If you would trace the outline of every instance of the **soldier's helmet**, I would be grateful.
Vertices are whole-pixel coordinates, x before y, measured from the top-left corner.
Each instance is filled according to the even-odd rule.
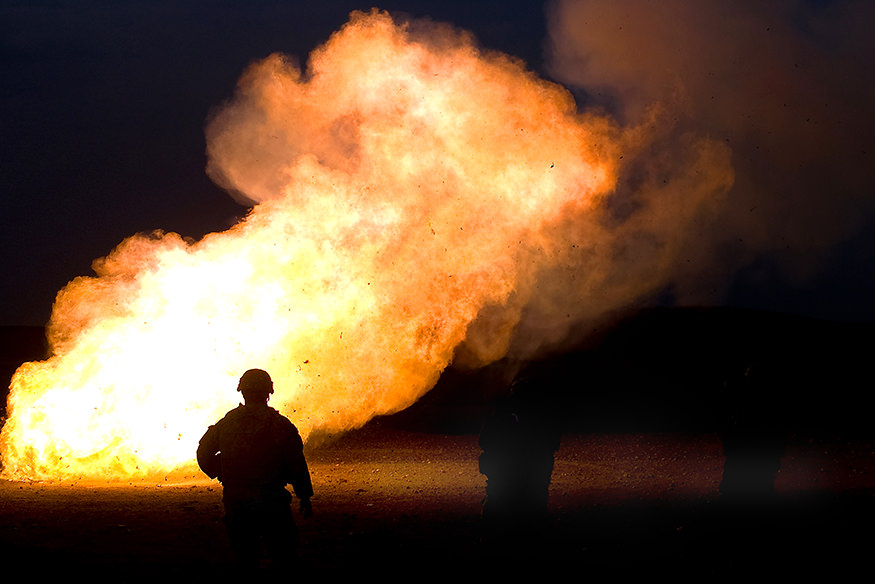
[[[239,381],[237,390],[241,392],[245,398],[248,396],[265,398],[273,393],[273,383],[271,377],[266,371],[259,369],[250,369],[243,374]]]

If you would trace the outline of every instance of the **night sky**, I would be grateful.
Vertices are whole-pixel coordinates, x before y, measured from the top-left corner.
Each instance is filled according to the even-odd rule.
[[[677,108],[675,137],[699,132],[728,144],[737,176],[724,221],[703,236],[715,253],[703,275],[688,273],[653,302],[708,303],[769,309],[832,319],[873,320],[875,217],[872,169],[873,42],[868,38],[874,24],[872,3],[796,1],[723,3],[719,2],[568,2],[562,5],[533,2],[381,1],[379,8],[448,22],[472,32],[484,47],[520,56],[533,70],[570,88],[581,108],[598,107],[625,123],[633,123],[649,100],[671,100],[679,86],[696,107]],[[195,238],[230,227],[247,211],[206,177],[204,126],[210,111],[229,99],[246,64],[278,51],[306,59],[306,55],[346,22],[350,10],[371,8],[368,4],[330,0],[318,2],[232,1],[17,2],[1,0],[0,11],[0,190],[2,198],[0,325],[42,325],[47,321],[55,293],[76,275],[90,275],[91,262],[134,233],[163,229]],[[696,294],[689,280],[709,281],[710,295]],[[621,187],[631,193],[635,182],[627,176]]]

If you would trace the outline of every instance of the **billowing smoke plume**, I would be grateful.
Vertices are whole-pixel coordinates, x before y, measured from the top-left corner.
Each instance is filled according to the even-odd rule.
[[[871,119],[875,46],[871,33],[875,11],[871,2],[794,0],[725,2],[718,0],[562,0],[551,4],[550,23],[553,74],[559,81],[583,95],[583,105],[604,107],[624,125],[652,127],[649,145],[627,161],[612,203],[634,220],[653,226],[655,242],[666,242],[680,236],[672,222],[649,217],[649,206],[662,206],[667,196],[677,198],[673,208],[679,210],[700,204],[680,177],[712,171],[710,166],[690,164],[702,139],[725,149],[735,178],[727,196],[710,201],[712,221],[696,223],[686,243],[680,242],[679,270],[670,283],[681,302],[718,301],[735,269],[763,258],[781,270],[782,278],[796,285],[804,284],[827,261],[832,246],[851,236],[872,208],[871,146],[875,132]]]
[[[528,341],[513,350],[535,349],[585,315],[623,304],[660,284],[665,264],[673,262],[674,242],[649,242],[646,224],[631,231],[603,209],[623,158],[643,147],[639,128],[619,130],[610,118],[581,114],[566,89],[538,78],[512,57],[480,51],[466,34],[426,22],[396,23],[386,13],[358,13],[311,56],[304,70],[280,54],[258,61],[243,74],[234,97],[211,117],[207,130],[210,177],[253,206],[247,218],[229,230],[192,241],[164,233],[133,236],[94,265],[96,276],[76,278],[58,294],[48,331],[54,355],[46,362],[24,364],[15,374],[0,445],[5,471],[15,477],[121,477],[160,474],[189,464],[202,431],[236,403],[236,378],[249,367],[268,369],[276,384],[271,403],[292,417],[305,438],[359,427],[373,417],[406,408],[431,388],[446,367],[463,352],[466,363],[479,366],[504,356],[518,337]],[[695,147],[691,172],[683,178],[693,193],[725,193],[728,176],[694,172],[726,157],[725,147],[704,142]],[[711,198],[703,195],[677,213],[666,206],[652,208],[649,217],[679,225],[694,220]]]
[[[248,70],[233,101],[216,115],[208,129],[210,176],[242,202],[257,203],[284,198],[301,209],[323,203],[307,201],[307,184],[326,171],[366,192],[344,205],[367,206],[366,214],[398,213],[386,228],[393,247],[437,248],[455,258],[479,258],[498,279],[496,292],[476,301],[462,344],[454,349],[456,363],[480,365],[502,357],[509,351],[524,360],[546,345],[564,340],[570,329],[652,294],[669,284],[700,251],[697,244],[723,208],[733,178],[728,147],[719,139],[678,129],[669,112],[653,108],[634,122],[618,128],[613,116],[583,112],[564,89],[538,79],[507,55],[483,54],[465,34],[434,23],[414,22],[405,25],[405,49],[372,37],[366,46],[342,32],[312,55],[305,71],[278,54]],[[577,172],[595,156],[607,180],[589,195],[594,183]],[[430,258],[442,278],[459,278],[454,269]],[[631,195],[614,196],[618,172],[624,176]],[[391,272],[403,264],[392,259],[395,249],[386,255],[384,269]],[[543,99],[555,100],[561,112],[543,111]],[[316,197],[336,205],[327,190],[337,190],[336,182]],[[641,158],[656,164],[622,171]],[[410,61],[415,71],[432,76],[408,78]],[[428,226],[429,242],[419,241],[422,226]],[[658,151],[665,141],[674,143],[672,152]],[[556,196],[578,202],[555,205]],[[331,209],[321,207],[319,217],[330,217]],[[452,223],[467,214],[466,225]]]

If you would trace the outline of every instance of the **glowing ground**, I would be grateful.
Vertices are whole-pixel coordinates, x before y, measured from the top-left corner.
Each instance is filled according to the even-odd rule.
[[[766,509],[723,511],[717,492],[723,455],[717,436],[668,434],[566,435],[557,456],[551,491],[552,528],[536,540],[529,559],[485,554],[479,539],[479,515],[485,480],[478,472],[476,435],[444,435],[410,432],[375,423],[309,453],[315,491],[313,518],[300,521],[302,567],[316,575],[329,573],[383,574],[393,581],[408,579],[411,570],[426,566],[429,574],[485,575],[497,569],[512,572],[525,566],[558,575],[570,567],[589,574],[719,574],[746,570],[753,564],[781,575],[823,568],[835,576],[865,561],[868,543],[855,527],[871,524],[875,461],[870,442],[831,444],[801,440],[791,444],[778,480],[779,501]],[[218,484],[94,486],[0,481],[0,556],[7,570],[24,563],[41,576],[88,575],[99,581],[177,581],[186,577],[220,580],[229,573],[230,559],[221,521],[221,490]]]

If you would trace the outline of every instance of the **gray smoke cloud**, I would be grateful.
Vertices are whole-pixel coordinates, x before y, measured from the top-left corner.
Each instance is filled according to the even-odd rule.
[[[549,4],[550,73],[577,93],[581,107],[603,109],[641,137],[626,153],[620,184],[608,204],[617,227],[626,232],[629,254],[644,261],[658,249],[673,248],[663,259],[667,272],[662,278],[679,302],[694,303],[721,301],[735,271],[765,257],[777,266],[786,280],[800,286],[820,272],[835,245],[854,235],[873,208],[871,160],[873,84],[875,6],[870,2],[819,2],[798,0],[725,2],[718,0],[562,0]],[[731,175],[731,185],[725,191],[717,187]]]

